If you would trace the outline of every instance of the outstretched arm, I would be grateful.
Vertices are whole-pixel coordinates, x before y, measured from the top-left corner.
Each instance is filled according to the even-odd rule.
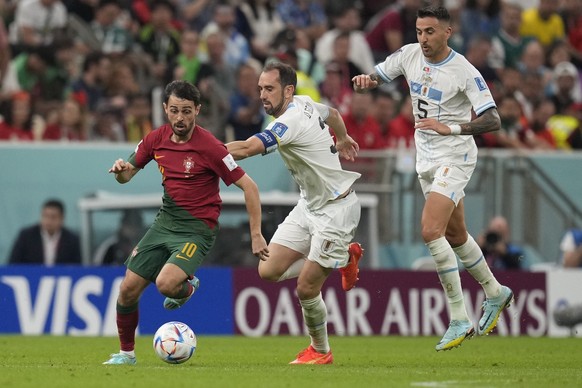
[[[448,126],[448,125],[441,123],[435,119],[431,118],[418,119],[415,125],[415,128],[421,130],[432,130],[442,135],[476,135],[499,130],[501,124],[499,115],[496,108],[490,108],[483,113],[478,117],[470,122]]]
[[[125,161],[122,159],[117,159],[109,170],[109,173],[115,173],[115,178],[119,183],[123,184],[129,182],[135,175],[140,170],[130,163]]]
[[[262,214],[258,188],[255,182],[246,174],[237,181],[235,183],[244,193],[246,207],[249,218],[249,224],[252,243],[252,251],[255,256],[262,260],[266,260],[269,256],[269,252],[266,241],[262,234],[261,228]]]
[[[239,160],[259,154],[265,153],[265,147],[262,141],[255,136],[250,136],[247,140],[241,141],[235,141],[227,143],[226,146],[229,152],[234,158],[235,160]]]
[[[359,93],[363,93],[367,91],[375,88],[385,83],[383,79],[375,72],[374,73],[367,75],[364,74],[356,76],[352,78],[353,86],[355,92]]]

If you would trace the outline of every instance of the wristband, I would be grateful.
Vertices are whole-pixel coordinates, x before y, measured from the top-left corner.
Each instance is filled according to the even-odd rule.
[[[450,135],[460,135],[461,133],[461,126],[457,124],[453,124],[455,125],[450,125],[449,127],[451,131]]]

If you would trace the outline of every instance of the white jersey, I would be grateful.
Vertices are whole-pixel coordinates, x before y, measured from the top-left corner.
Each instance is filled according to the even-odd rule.
[[[376,65],[375,70],[385,82],[389,82],[402,75],[406,78],[410,91],[415,118],[433,118],[447,125],[466,123],[472,120],[471,107],[478,116],[488,109],[496,106],[490,91],[480,73],[464,56],[452,50],[445,60],[435,64],[427,62],[418,43],[406,45],[386,58],[384,62]],[[449,161],[476,161],[477,149],[473,136],[454,135],[450,136],[443,136],[433,131],[415,130],[415,139],[417,154],[417,167],[421,164]]]
[[[359,173],[343,170],[331,135],[325,121],[329,115],[329,108],[325,105],[315,103],[309,96],[295,96],[285,112],[278,118],[269,124],[265,130],[255,136],[259,137],[265,146],[266,154],[278,149],[284,162],[300,189],[301,197],[305,199],[310,210],[316,210],[324,206],[327,202],[335,199],[348,190],[359,177]]]

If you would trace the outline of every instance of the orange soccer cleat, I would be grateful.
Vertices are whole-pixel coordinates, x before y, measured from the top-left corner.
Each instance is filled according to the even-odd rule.
[[[327,353],[323,354],[324,353],[318,353],[311,345],[302,351],[297,355],[296,359],[290,362],[290,364],[333,364],[333,356],[331,350]]]
[[[363,255],[363,249],[360,244],[356,242],[349,243],[348,253],[349,251],[349,259],[348,263],[345,267],[340,269],[340,271],[342,278],[342,286],[345,291],[351,290],[359,279],[358,276],[359,271],[358,264]]]

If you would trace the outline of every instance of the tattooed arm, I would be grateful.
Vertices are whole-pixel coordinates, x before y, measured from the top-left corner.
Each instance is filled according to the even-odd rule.
[[[363,93],[375,88],[385,83],[385,82],[377,73],[373,73],[368,75],[363,74],[356,76],[352,78],[353,86],[355,92],[359,93]]]
[[[477,135],[489,132],[500,130],[500,118],[496,108],[490,108],[484,112],[474,120],[467,123],[451,125],[448,125],[441,123],[435,119],[431,118],[418,119],[415,125],[415,129],[426,130],[432,130],[442,135]]]

